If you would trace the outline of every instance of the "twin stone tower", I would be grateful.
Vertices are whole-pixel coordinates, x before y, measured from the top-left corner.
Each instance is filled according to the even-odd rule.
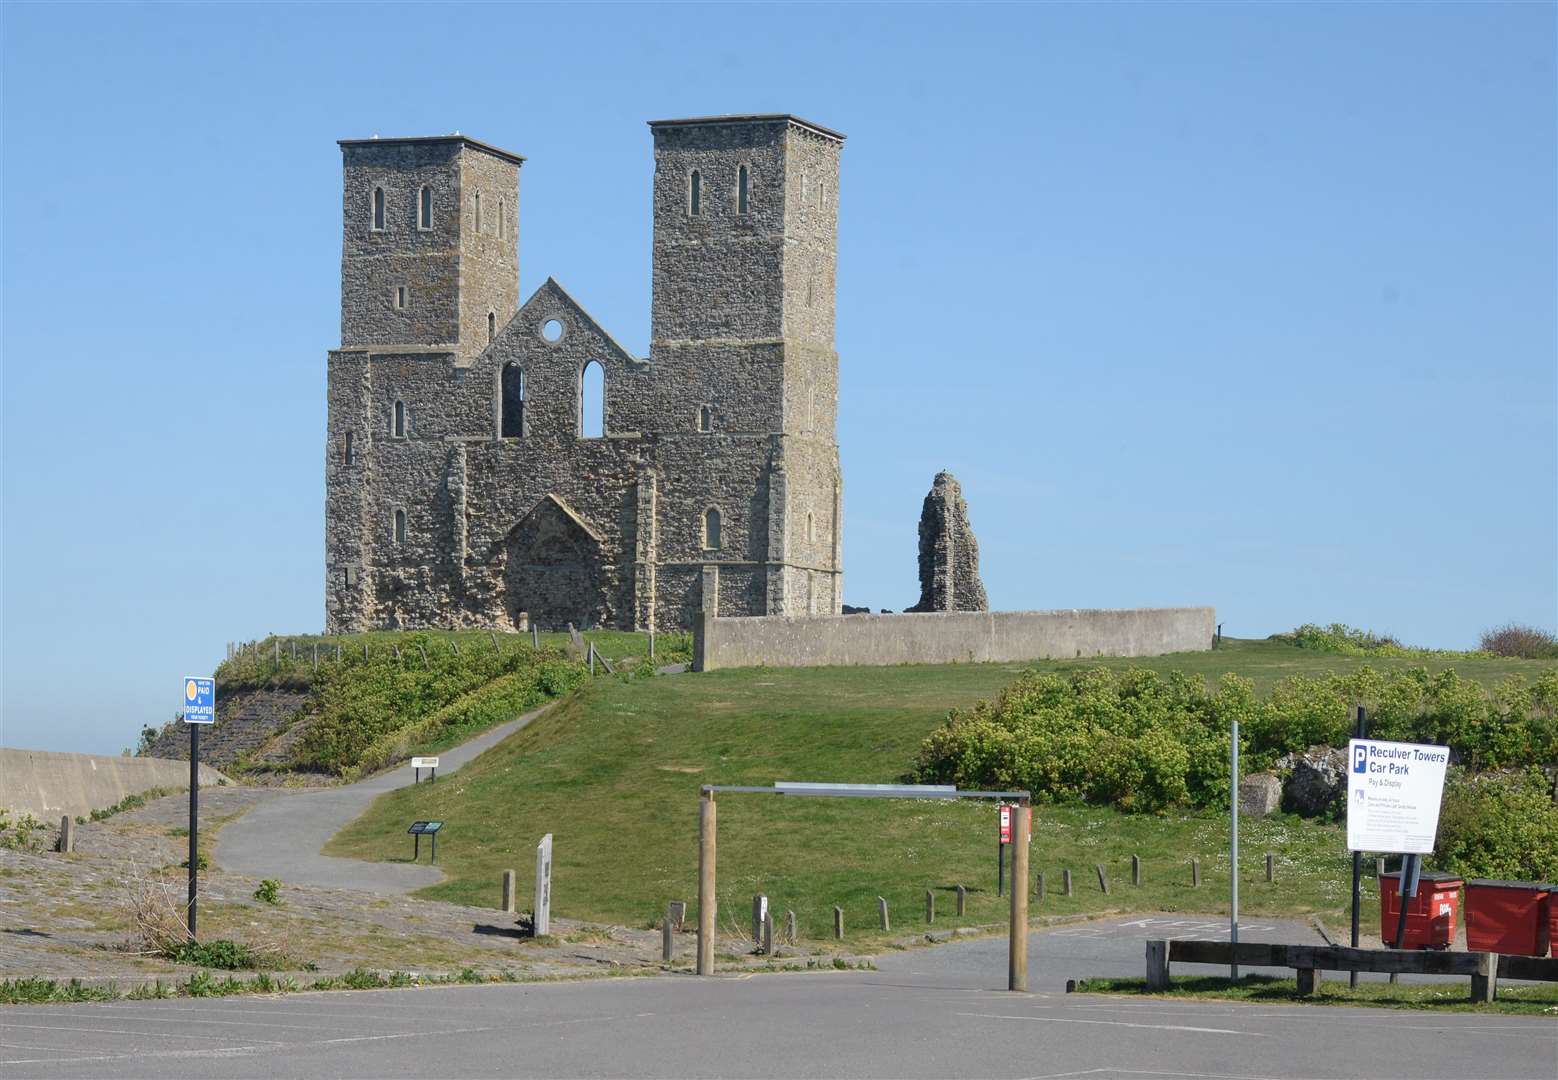
[[[650,122],[654,145],[651,345],[647,360],[632,356],[551,278],[521,305],[518,294],[519,156],[464,136],[344,140],[341,346],[329,353],[326,489],[326,611],[328,632],[416,627],[520,627],[522,613],[544,628],[600,626],[639,630],[686,628],[699,610],[722,615],[834,614],[842,609],[842,483],[836,434],[838,360],[834,341],[837,199],[842,134],[790,115],[745,115]]]

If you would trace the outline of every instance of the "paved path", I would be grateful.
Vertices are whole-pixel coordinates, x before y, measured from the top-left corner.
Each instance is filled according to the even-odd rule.
[[[442,871],[430,865],[367,862],[321,855],[320,851],[329,838],[361,814],[378,795],[411,784],[410,768],[397,768],[358,783],[308,791],[276,790],[276,797],[258,805],[220,831],[215,852],[216,864],[226,870],[259,878],[277,878],[286,883],[386,893],[405,893],[445,880]],[[440,780],[523,727],[556,704],[549,703],[451,750],[440,752]]]
[[[1160,1000],[1079,994],[1005,992],[1004,942],[991,958],[984,940],[882,957],[882,971],[622,979],[565,983],[0,1008],[0,1076],[151,1078],[238,1077],[878,1077],[1085,1078],[1089,1080],[1295,1080],[1305,1078],[1552,1080],[1558,1060],[1558,1021],[1544,1017]],[[1062,956],[1114,938],[1140,962],[1141,941],[1158,927],[1130,928],[1118,920],[1098,937],[1034,935],[1033,976],[1040,989],[1069,976],[1103,972],[1062,962]],[[946,960],[944,972],[924,967],[933,958]]]

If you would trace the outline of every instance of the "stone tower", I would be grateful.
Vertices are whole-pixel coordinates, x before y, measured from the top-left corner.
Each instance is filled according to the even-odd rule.
[[[790,115],[752,115],[653,121],[655,164],[651,356],[667,417],[696,408],[714,433],[732,440],[763,440],[768,446],[766,549],[752,552],[767,571],[765,612],[778,614],[837,613],[842,603],[842,484],[836,433],[838,363],[834,335],[839,169],[843,135]]]
[[[979,572],[979,551],[959,482],[949,472],[941,471],[934,479],[932,488],[924,500],[919,525],[919,574],[921,593],[919,603],[905,610],[911,612],[960,611],[989,611],[988,599]]]

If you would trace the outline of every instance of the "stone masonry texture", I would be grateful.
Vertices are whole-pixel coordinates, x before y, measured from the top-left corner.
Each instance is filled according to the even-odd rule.
[[[552,278],[521,304],[518,294],[518,198],[522,157],[463,136],[343,140],[342,345],[328,354],[326,480],[326,621],[328,631],[468,626],[519,628],[521,612],[542,627],[681,628],[703,610],[724,615],[830,615],[842,610],[842,480],[836,434],[838,363],[834,335],[839,163],[844,136],[791,115],[761,115],[651,121],[654,158],[651,343],[648,358],[631,356]],[[586,371],[596,365],[604,380],[600,416],[584,416]]]
[[[919,602],[906,610],[912,612],[967,611],[988,611],[989,602],[979,574],[979,547],[969,522],[967,505],[958,482],[949,472],[943,471],[936,476],[923,504],[919,525],[919,576],[921,591]]]

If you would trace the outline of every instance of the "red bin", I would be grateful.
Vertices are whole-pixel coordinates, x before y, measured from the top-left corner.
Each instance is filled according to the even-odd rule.
[[[1408,901],[1406,925],[1403,944],[1397,946],[1394,941],[1400,910],[1399,900],[1400,872],[1380,876],[1381,938],[1386,947],[1410,949],[1447,949],[1454,943],[1460,890],[1463,882],[1460,877],[1450,874],[1420,872],[1417,894]]]
[[[1550,885],[1547,900],[1547,918],[1549,934],[1549,944],[1554,956],[1558,958],[1558,885]]]
[[[1497,953],[1541,956],[1547,954],[1550,936],[1547,903],[1549,886],[1537,883],[1482,879],[1470,879],[1466,881],[1467,927],[1467,947],[1469,951],[1484,951]]]

